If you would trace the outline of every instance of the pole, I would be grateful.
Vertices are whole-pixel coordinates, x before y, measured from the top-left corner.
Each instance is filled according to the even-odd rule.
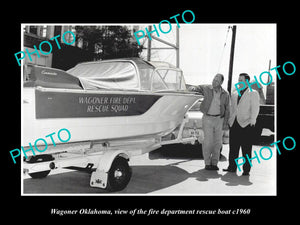
[[[180,60],[179,53],[179,29],[180,28],[176,27],[176,43],[174,44],[157,37],[153,36],[151,36],[152,39],[160,42],[171,47],[172,48],[164,47],[159,47],[151,48],[151,41],[148,35],[147,36],[148,40],[147,51],[147,61],[150,61],[151,59],[151,49],[175,49],[176,51],[176,67],[179,67]],[[148,26],[148,28],[149,34],[152,30],[152,26]]]
[[[147,55],[147,61],[150,61],[151,59],[151,41],[149,37],[148,36],[148,40]],[[152,26],[149,26],[148,29],[150,33],[152,29]]]
[[[233,69],[234,53],[235,44],[236,34],[236,26],[235,24],[232,28],[232,38],[231,45],[230,58],[229,67],[228,82],[228,86],[227,84],[228,89],[227,89],[230,94],[231,92],[232,77]]]
[[[268,72],[270,72],[271,68],[271,59],[269,59],[269,63]],[[270,81],[270,77],[268,75],[268,84]]]
[[[270,91],[271,85],[272,84],[270,84],[266,86],[266,95],[264,103],[265,105],[267,101],[269,104],[270,94],[271,89]],[[271,68],[271,59],[269,59],[269,65],[268,72],[270,72]],[[267,83],[271,82],[270,81],[270,77],[268,75],[268,82]]]
[[[179,56],[179,29],[177,25],[176,28],[176,67],[179,68],[180,59]]]

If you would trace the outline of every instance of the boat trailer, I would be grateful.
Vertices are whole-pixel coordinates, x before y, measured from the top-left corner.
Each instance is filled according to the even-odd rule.
[[[49,145],[47,150],[47,154],[42,153],[34,155],[30,155],[25,159],[22,164],[24,174],[29,174],[30,177],[35,178],[44,178],[53,170],[61,168],[71,169],[85,171],[91,173],[90,182],[90,186],[108,190],[109,191],[119,191],[125,188],[131,179],[132,172],[128,162],[131,157],[143,154],[148,153],[161,147],[164,145],[181,143],[186,144],[195,144],[198,138],[194,135],[190,137],[183,137],[182,135],[185,123],[188,122],[187,114],[178,128],[177,136],[172,133],[162,137],[156,136],[118,140],[96,141],[89,141],[58,144],[54,147]],[[167,136],[172,138],[166,138]]]

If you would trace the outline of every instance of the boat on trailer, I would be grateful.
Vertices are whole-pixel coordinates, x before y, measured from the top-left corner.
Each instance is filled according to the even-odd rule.
[[[180,129],[187,120],[186,113],[201,96],[187,91],[182,71],[169,63],[161,62],[150,62],[137,58],[128,59],[118,59],[81,63],[67,71],[39,66],[26,67],[24,86],[22,92],[23,102],[22,109],[23,125],[22,146],[26,147],[35,140],[60,129],[65,128],[69,130],[71,137],[68,144],[58,144],[53,147],[51,138],[45,139],[48,145],[47,152],[27,157],[24,163],[24,171],[28,172],[33,177],[39,177],[47,175],[51,169],[70,166],[76,162],[92,170],[91,186],[116,190],[123,189],[129,181],[131,175],[127,161],[131,156],[148,152],[158,148],[163,144],[194,141],[193,137],[184,141],[179,134],[174,140],[162,142],[162,138],[169,134],[176,129]],[[82,152],[84,156],[77,157],[63,161],[56,156],[71,152]],[[97,156],[95,161],[93,156]]]

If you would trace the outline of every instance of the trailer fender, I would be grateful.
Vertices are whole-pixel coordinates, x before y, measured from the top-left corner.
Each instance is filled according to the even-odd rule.
[[[100,157],[99,163],[96,169],[107,173],[109,171],[112,164],[114,160],[117,156],[120,156],[128,160],[130,159],[129,155],[126,151],[122,150],[119,150],[115,151],[111,151],[105,152],[103,156]]]
[[[109,182],[108,178],[109,180],[108,174],[113,162],[114,161],[116,157],[122,157],[126,159],[127,160],[129,160],[129,156],[127,152],[122,150],[116,150],[118,151],[113,151],[105,152],[103,156],[100,157],[99,163],[97,167],[96,171],[92,172],[90,180],[90,186],[92,187],[96,187],[104,189],[107,188]]]

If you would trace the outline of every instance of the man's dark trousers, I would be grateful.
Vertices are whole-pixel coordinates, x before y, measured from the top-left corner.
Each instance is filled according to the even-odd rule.
[[[246,161],[243,165],[243,172],[248,173],[250,172],[251,167],[247,159],[246,154],[247,154],[250,160],[251,156],[253,139],[253,133],[254,127],[251,127],[250,124],[244,128],[241,127],[238,123],[236,119],[235,120],[229,132],[229,165],[228,169],[231,170],[236,171],[237,167],[235,160],[235,159],[239,157],[239,151],[241,146],[242,151],[242,155],[245,159]]]

